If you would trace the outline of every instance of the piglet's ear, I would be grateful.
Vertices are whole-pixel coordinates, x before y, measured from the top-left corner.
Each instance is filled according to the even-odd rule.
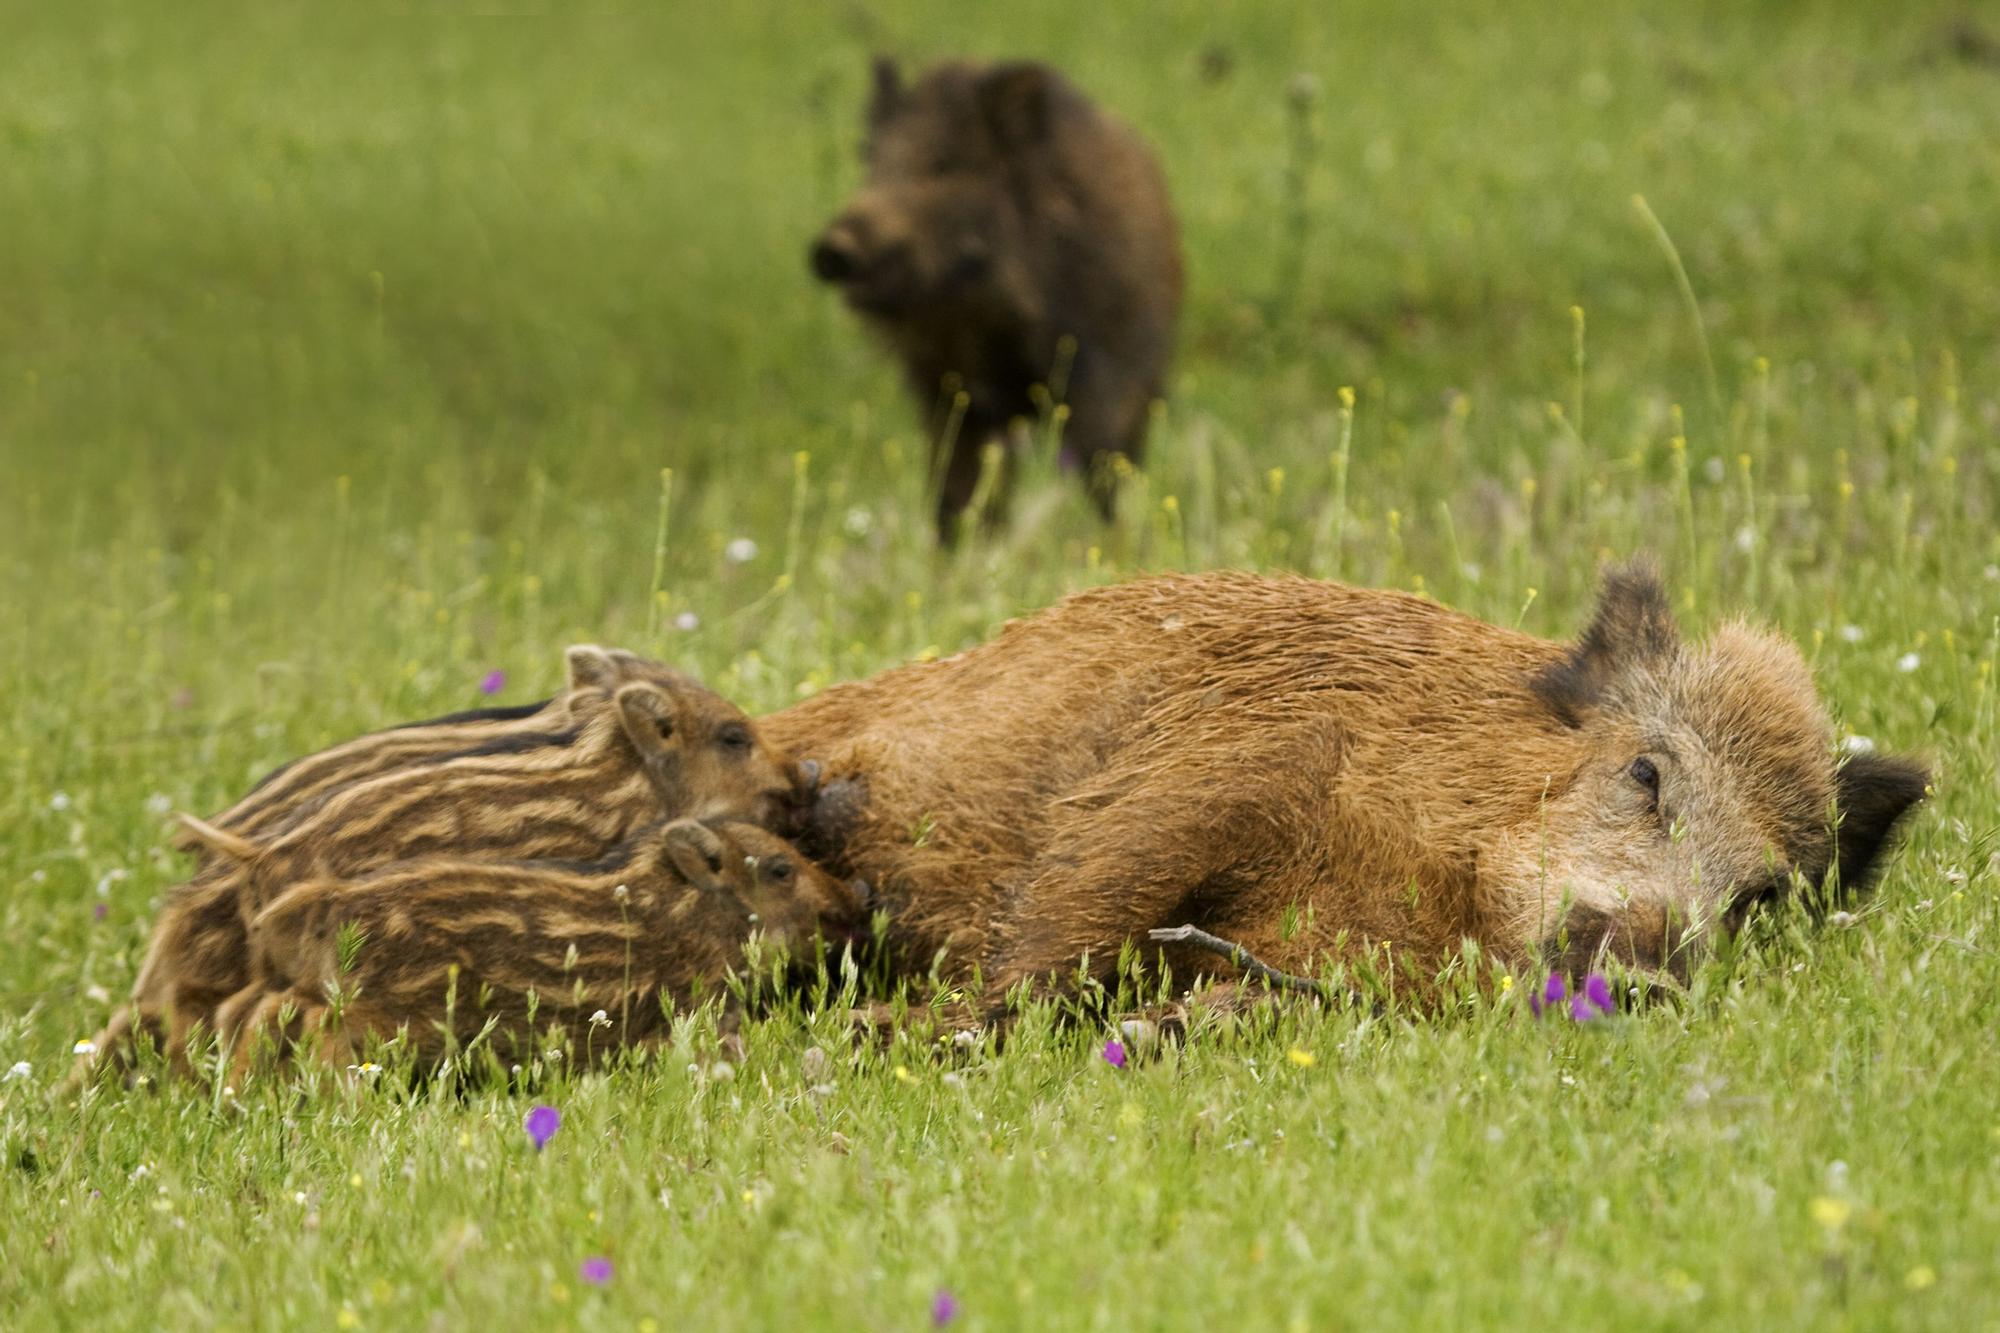
[[[684,809],[682,711],[677,700],[670,691],[654,684],[634,682],[621,686],[614,697],[623,730],[669,816]]]
[[[664,691],[650,684],[629,683],[616,690],[615,700],[624,730],[636,749],[645,757],[655,753],[674,740],[679,728],[678,710],[673,699]]]
[[[1031,62],[1012,62],[995,65],[985,74],[978,85],[978,99],[983,116],[997,140],[1006,148],[1024,148],[1041,143],[1048,136],[1051,113],[1052,77],[1046,66]]]
[[[1593,618],[1576,645],[1561,660],[1540,672],[1532,683],[1536,693],[1567,726],[1580,726],[1582,714],[1602,702],[1621,680],[1654,671],[1671,660],[1680,645],[1678,631],[1656,571],[1649,562],[1637,561],[1605,572]]]
[[[893,114],[902,99],[903,87],[901,71],[894,57],[877,54],[872,62],[872,90],[868,116],[870,124],[879,124]]]
[[[1866,892],[1879,869],[1879,862],[1897,822],[1927,793],[1928,773],[1924,767],[1908,760],[1877,755],[1858,755],[1849,759],[1836,775],[1837,829],[1837,863],[1842,891],[1853,893]]]
[[[619,673],[609,651],[595,644],[577,644],[565,649],[568,688],[572,691],[594,689],[608,690],[616,684]]]
[[[723,892],[727,888],[722,876],[729,850],[717,833],[696,821],[683,819],[669,824],[662,835],[668,857],[688,884],[706,892]]]

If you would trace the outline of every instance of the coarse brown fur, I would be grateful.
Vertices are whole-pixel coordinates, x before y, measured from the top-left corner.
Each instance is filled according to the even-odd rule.
[[[811,247],[817,276],[841,287],[850,303],[901,359],[920,408],[929,413],[940,540],[950,542],[978,482],[984,445],[1008,442],[1014,421],[1039,421],[1062,405],[1062,464],[1085,475],[1107,516],[1113,503],[1113,460],[1140,461],[1153,403],[1162,396],[1183,284],[1178,235],[1163,174],[1153,153],[1137,133],[1099,108],[1054,70],[1038,63],[941,62],[906,86],[894,63],[878,59],[867,123],[867,183]]]
[[[204,863],[194,879],[174,892],[156,928],[133,997],[99,1036],[95,1060],[122,1053],[137,1023],[153,1033],[176,1059],[194,1022],[211,1022],[215,1007],[250,981],[253,962],[243,929],[261,901],[293,878],[314,873],[345,874],[432,851],[520,856],[596,856],[646,820],[667,813],[787,824],[789,807],[806,795],[813,775],[764,746],[742,711],[674,670],[621,651],[585,647],[569,652],[570,688],[562,698],[529,717],[469,724],[451,750],[453,726],[421,726],[436,747],[420,754],[400,740],[386,740],[410,761],[380,772],[368,737],[345,746],[350,782],[325,780],[290,805],[267,843],[200,821],[186,821],[187,835],[203,847]]]
[[[1099,976],[1148,928],[1192,923],[1226,937],[1289,973],[1383,949],[1433,967],[1470,939],[1504,959],[1578,965],[1607,951],[1636,966],[1683,970],[1699,927],[1835,866],[1850,889],[1866,881],[1894,823],[1925,791],[1924,770],[1899,759],[1852,760],[1841,769],[1805,663],[1786,640],[1734,623],[1698,646],[1683,644],[1650,572],[1614,572],[1583,640],[1566,646],[1490,625],[1416,597],[1296,578],[1226,573],[1153,577],[1076,595],[962,654],[831,689],[762,721],[774,744],[817,753],[828,765],[821,811],[840,812],[841,865],[876,884],[903,962],[921,970],[938,950],[985,973],[990,1004],[1015,983],[1071,973],[1086,955]],[[1213,959],[1169,950],[1177,974],[1212,969]]]
[[[862,928],[866,912],[866,886],[843,884],[810,863],[783,839],[754,824],[681,820],[651,825],[594,862],[540,860],[496,861],[438,855],[401,862],[358,877],[313,879],[290,887],[258,914],[251,927],[268,972],[222,1008],[216,1024],[234,1042],[238,1069],[247,1065],[262,1034],[290,1040],[332,1018],[321,1053],[336,1065],[358,1058],[368,1037],[387,1039],[402,1031],[416,1056],[431,1061],[487,1030],[500,1055],[519,1058],[552,1033],[569,1036],[578,1054],[648,1040],[663,1031],[666,1008],[743,966],[752,934],[798,959],[824,934],[837,944]]]

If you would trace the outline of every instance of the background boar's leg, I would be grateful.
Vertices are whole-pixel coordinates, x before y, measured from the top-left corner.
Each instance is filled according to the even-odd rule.
[[[1005,455],[1006,437],[1004,425],[976,409],[966,411],[948,445],[949,457],[933,456],[933,477],[938,489],[936,516],[939,544],[950,547],[961,533],[962,516],[976,494],[983,469],[983,454],[989,443],[1004,449],[997,493],[989,497],[983,517],[990,527],[1004,516],[1013,468]],[[947,442],[942,432],[932,445],[935,451],[947,449]]]
[[[1094,503],[1105,520],[1113,518],[1119,481],[1117,462],[1121,456],[1134,468],[1142,464],[1151,397],[1132,384],[1086,383],[1070,404],[1070,417],[1064,428],[1059,463],[1063,470],[1078,473],[1084,480]]]

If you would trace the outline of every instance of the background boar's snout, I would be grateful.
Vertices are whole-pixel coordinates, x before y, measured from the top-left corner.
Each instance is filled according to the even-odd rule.
[[[860,272],[861,264],[859,250],[851,234],[837,227],[822,235],[810,249],[810,265],[815,276],[825,282],[837,284],[852,280]]]

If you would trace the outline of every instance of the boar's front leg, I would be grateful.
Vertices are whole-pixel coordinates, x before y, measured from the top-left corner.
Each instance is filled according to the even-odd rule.
[[[1071,394],[1070,413],[1063,430],[1059,467],[1082,476],[1102,518],[1113,519],[1120,477],[1119,459],[1136,468],[1142,461],[1153,396],[1140,385],[1112,375],[1085,376],[1079,366],[1080,380]]]
[[[1031,864],[1021,887],[1002,908],[986,963],[988,1014],[1003,1012],[1007,993],[1022,982],[1067,984],[1087,958],[1088,974],[1101,981],[1113,974],[1121,947],[1157,927],[1228,923],[1236,897],[1249,888],[1289,881],[1304,885],[1317,874],[1314,832],[1328,818],[1341,750],[1337,731],[1324,721],[1274,725],[1268,718],[1233,717],[1223,708],[1200,718],[1154,719],[1154,739],[1120,760],[1087,790],[1064,801],[1043,851]]]
[[[936,511],[937,534],[941,546],[951,547],[959,537],[964,514],[978,490],[984,466],[984,450],[991,443],[1003,448],[997,491],[989,497],[982,518],[988,527],[997,526],[1005,517],[1014,471],[1011,458],[1006,456],[1007,438],[1006,422],[974,407],[966,412],[949,438],[942,432],[933,443],[932,481],[938,489]],[[949,422],[943,430],[952,431]]]

